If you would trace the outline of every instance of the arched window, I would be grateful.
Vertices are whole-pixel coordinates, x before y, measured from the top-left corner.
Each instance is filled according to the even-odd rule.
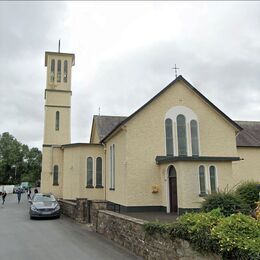
[[[92,157],[88,157],[87,160],[87,187],[92,188],[93,188],[93,161]]]
[[[211,193],[215,192],[217,191],[216,178],[216,170],[215,166],[210,166],[209,170],[210,174],[210,183]]]
[[[59,172],[58,165],[56,165],[54,166],[53,175],[53,185],[59,185],[58,182],[58,176]]]
[[[60,117],[60,112],[58,111],[56,111],[55,124],[55,130],[58,131],[59,131]]]
[[[55,74],[55,61],[53,58],[51,61],[51,65],[50,80],[52,82],[54,82]]]
[[[177,130],[178,142],[178,146],[179,156],[187,156],[187,148],[186,131],[186,121],[184,115],[181,115],[181,114],[177,116]]]
[[[58,60],[57,76],[57,82],[61,82],[61,60]]]
[[[96,187],[99,188],[103,187],[102,184],[102,158],[100,157],[99,156],[96,160]]]
[[[67,83],[68,67],[68,63],[66,59],[64,62],[64,67],[63,82],[66,83]]]
[[[198,130],[197,121],[195,120],[191,120],[190,124],[191,130],[191,140],[192,150],[192,154],[193,156],[197,156],[199,155],[199,151],[198,134]]]
[[[165,121],[165,125],[166,141],[166,154],[167,156],[171,156],[174,155],[173,148],[173,139],[172,124],[172,120],[168,118]]]
[[[200,190],[200,194],[206,194],[206,190],[205,177],[205,168],[202,164],[199,168],[199,176]]]

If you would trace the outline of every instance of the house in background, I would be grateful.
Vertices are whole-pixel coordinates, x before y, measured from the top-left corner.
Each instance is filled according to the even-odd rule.
[[[121,211],[160,211],[181,213],[199,208],[204,196],[219,189],[230,188],[244,180],[260,180],[260,122],[233,121],[213,104],[186,80],[181,75],[135,112],[128,117],[110,116],[93,116],[90,143],[71,143],[70,139],[71,83],[71,69],[75,62],[74,54],[51,52],[45,52],[45,66],[47,66],[47,76],[45,94],[45,114],[42,169],[41,178],[41,188],[43,192],[51,192],[58,197],[66,199],[85,198],[106,200],[113,204],[118,205]]]

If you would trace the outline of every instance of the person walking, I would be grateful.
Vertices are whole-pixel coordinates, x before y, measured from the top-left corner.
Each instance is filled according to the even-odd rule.
[[[2,196],[2,205],[4,205],[6,196],[7,195],[6,191],[3,191]]]
[[[27,195],[28,200],[31,199],[31,188],[28,188]]]
[[[21,199],[21,195],[22,191],[20,187],[18,188],[16,194],[17,192],[18,204],[19,204]]]

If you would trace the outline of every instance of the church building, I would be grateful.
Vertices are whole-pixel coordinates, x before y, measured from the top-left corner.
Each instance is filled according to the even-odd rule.
[[[179,214],[199,208],[204,197],[213,192],[233,187],[244,180],[251,180],[260,181],[260,122],[246,121],[233,121],[185,79],[179,76],[135,112],[127,117],[94,115],[91,128],[91,136],[89,142],[77,143],[71,143],[71,76],[72,68],[75,64],[75,54],[55,52],[45,52],[45,65],[47,69],[47,74],[45,94],[45,107],[41,191],[53,193],[56,197],[72,200],[78,198],[86,198],[92,200],[106,200],[112,205],[120,207],[120,212],[147,211],[155,211],[174,212]]]

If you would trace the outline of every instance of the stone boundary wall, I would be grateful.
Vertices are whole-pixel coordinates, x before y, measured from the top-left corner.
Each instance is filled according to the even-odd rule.
[[[189,260],[220,260],[221,257],[213,254],[207,255],[203,255],[191,248],[189,242],[181,239],[176,239],[173,241],[166,236],[158,234],[152,236],[146,233],[143,227],[145,221],[107,210],[107,202],[102,200],[98,200],[76,199],[75,201],[61,200],[59,202],[61,206],[61,213],[81,223],[91,223],[93,230],[107,238],[128,249],[137,255],[149,260],[159,259],[158,260],[164,259]]]
[[[86,223],[86,218],[87,220],[86,214],[87,210],[86,212],[87,199],[82,198],[78,198],[74,201],[68,200],[59,199],[59,203],[61,207],[61,213],[75,220],[80,223]]]
[[[61,209],[61,213],[75,220],[75,216],[76,202],[61,199],[57,202],[59,202]]]
[[[204,260],[218,260],[222,258],[214,254],[209,255],[203,255],[192,249],[190,245],[187,241],[179,239],[172,240],[159,234],[151,236],[145,232],[143,226],[145,221],[106,210],[99,210],[98,215],[97,222],[92,224],[97,233],[101,234],[107,238],[130,250],[136,254],[146,259],[174,259],[185,260],[189,259]]]

